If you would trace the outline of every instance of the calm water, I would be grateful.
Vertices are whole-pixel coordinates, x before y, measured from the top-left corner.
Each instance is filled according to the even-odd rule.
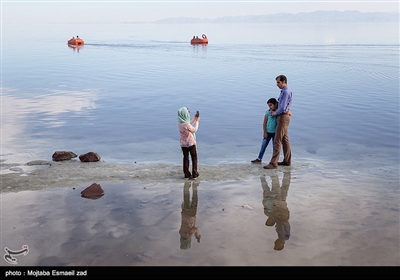
[[[400,265],[399,246],[399,189],[395,182],[396,172],[370,170],[354,167],[344,171],[335,167],[322,171],[319,167],[280,170],[265,176],[268,186],[274,193],[269,200],[282,190],[285,176],[290,179],[286,189],[286,200],[290,216],[290,236],[281,251],[274,251],[274,243],[278,236],[276,228],[265,225],[267,218],[264,209],[264,192],[259,175],[249,180],[217,182],[200,180],[197,187],[196,226],[201,236],[200,244],[193,235],[190,248],[184,250],[180,249],[181,209],[181,203],[193,201],[193,184],[189,189],[188,197],[184,198],[185,182],[143,184],[136,182],[124,182],[120,183],[100,182],[106,195],[96,200],[81,198],[80,193],[87,185],[49,190],[14,192],[2,195],[2,223],[2,248],[7,247],[12,250],[20,250],[23,245],[29,245],[29,254],[15,256],[18,266],[169,266],[396,266]],[[274,175],[278,180],[278,189],[272,182]],[[10,266],[2,257],[1,264]],[[371,175],[366,175],[364,171],[370,171]]]
[[[209,46],[193,46],[188,43],[193,34],[189,26],[165,25],[111,25],[55,26],[38,28],[33,31],[26,26],[4,26],[2,61],[3,65],[2,102],[2,155],[10,162],[32,159],[49,159],[55,150],[71,150],[78,154],[95,151],[106,161],[130,162],[135,161],[180,161],[180,150],[177,144],[176,112],[182,105],[201,112],[202,119],[198,136],[201,160],[205,163],[224,161],[247,161],[256,156],[261,142],[263,114],[267,108],[265,100],[280,95],[274,79],[280,73],[288,76],[288,85],[294,94],[290,132],[294,159],[318,155],[320,150],[328,147],[332,152],[327,156],[341,157],[356,156],[376,150],[393,155],[393,163],[398,162],[399,134],[399,44],[364,43],[368,27],[356,28],[360,44],[352,35],[346,40],[351,43],[323,44],[317,32],[313,43],[307,36],[301,45],[295,36],[292,43],[279,44],[279,39],[272,37],[269,44],[262,40],[257,41],[262,30],[276,29],[265,24],[255,33],[251,27],[236,29],[247,36],[236,43],[223,43],[218,35],[229,33],[229,26],[217,25],[214,36],[212,27],[208,27]],[[80,50],[68,48],[66,41],[77,33],[87,42]],[[330,28],[330,36],[341,38],[344,27]],[[306,34],[317,27],[304,27],[296,34]],[[353,144],[359,146],[358,152],[349,152],[347,147]],[[295,30],[288,34],[294,36]]]
[[[100,182],[107,194],[99,200],[82,199],[79,194],[87,185],[38,191],[28,191],[2,194],[2,229],[2,245],[17,250],[24,244],[30,245],[29,255],[18,257],[19,265],[337,265],[399,265],[399,51],[398,26],[391,28],[384,24],[347,26],[283,26],[277,33],[277,26],[261,25],[244,26],[170,25],[77,25],[3,26],[2,43],[2,134],[1,159],[5,164],[3,178],[9,175],[11,166],[38,159],[50,160],[54,150],[71,150],[78,154],[95,151],[107,162],[179,165],[182,159],[178,136],[176,111],[183,106],[200,111],[202,118],[197,135],[200,165],[215,165],[215,180],[201,181],[198,190],[197,226],[202,230],[201,244],[193,238],[190,250],[180,250],[179,233],[184,181],[163,183],[156,177],[151,185],[134,182]],[[267,108],[266,99],[280,95],[274,79],[278,74],[285,74],[293,94],[293,114],[289,130],[292,148],[293,167],[265,174],[269,183],[276,174],[281,182],[285,172],[290,171],[291,181],[287,201],[292,231],[283,251],[273,251],[273,244],[278,235],[274,228],[266,227],[260,178],[265,172],[254,167],[254,176],[248,180],[219,181],[218,173],[232,171],[229,165],[224,169],[216,166],[221,162],[247,165],[257,156],[261,144],[263,115]],[[191,36],[206,33],[211,42],[206,46],[189,45]],[[86,41],[80,50],[67,47],[66,41],[77,34]],[[66,163],[63,176],[79,177],[76,165]],[[19,184],[28,184],[29,174],[21,174]],[[269,145],[265,157],[269,157],[272,149]],[[380,37],[370,35],[385,30]],[[42,186],[52,186],[51,179]]]

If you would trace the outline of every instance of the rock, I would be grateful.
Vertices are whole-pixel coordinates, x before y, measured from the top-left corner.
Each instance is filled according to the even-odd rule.
[[[85,198],[96,199],[101,197],[104,195],[104,191],[101,186],[100,184],[94,183],[88,187],[81,192],[81,196]]]
[[[97,153],[93,152],[89,152],[85,154],[81,154],[79,157],[79,159],[83,162],[96,162],[100,160],[101,158]]]
[[[12,167],[8,169],[11,171],[19,172],[23,172],[23,169],[19,167]]]
[[[39,165],[51,165],[51,162],[44,160],[33,160],[35,161],[31,161],[27,163],[28,166]]]
[[[57,161],[70,160],[72,158],[78,157],[77,156],[77,154],[76,154],[71,151],[55,151],[52,156],[53,161]]]

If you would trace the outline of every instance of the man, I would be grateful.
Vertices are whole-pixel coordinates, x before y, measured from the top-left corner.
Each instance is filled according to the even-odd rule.
[[[265,169],[275,169],[278,165],[291,166],[291,151],[289,138],[288,133],[288,128],[289,126],[291,113],[290,110],[292,102],[292,93],[287,86],[287,79],[285,75],[280,75],[276,77],[277,86],[281,89],[280,95],[278,99],[278,109],[274,112],[271,113],[272,116],[277,115],[277,124],[273,148],[273,153],[269,164],[263,167]],[[278,162],[280,153],[281,146],[283,149],[283,153],[284,157],[282,162]]]

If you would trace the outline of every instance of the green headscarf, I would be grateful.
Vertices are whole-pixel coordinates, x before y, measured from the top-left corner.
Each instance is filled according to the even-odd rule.
[[[191,238],[185,238],[181,237],[180,240],[180,249],[185,250],[189,249],[190,247],[191,249],[191,239],[193,238],[189,237]]]
[[[189,122],[190,122],[190,114],[187,108],[185,107],[181,107],[178,111],[178,122],[182,123]]]
[[[190,114],[187,108],[188,107],[181,107],[178,111],[178,122],[181,123],[190,123]],[[196,139],[196,134],[192,132],[194,139]]]

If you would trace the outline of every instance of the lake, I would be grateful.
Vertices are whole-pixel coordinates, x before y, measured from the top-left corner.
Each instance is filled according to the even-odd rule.
[[[218,37],[214,40],[211,27],[207,27],[210,43],[206,46],[188,44],[193,34],[188,31],[190,25],[182,27],[175,25],[164,26],[152,25],[123,24],[113,25],[83,26],[78,34],[76,26],[53,26],[33,32],[5,27],[3,50],[3,120],[3,154],[9,155],[9,160],[21,152],[24,156],[47,158],[56,150],[73,150],[80,154],[95,149],[105,160],[127,162],[148,160],[174,161],[181,156],[177,141],[176,111],[183,106],[200,111],[202,118],[198,134],[200,155],[206,162],[248,160],[257,154],[262,135],[261,127],[267,99],[280,96],[274,77],[284,73],[288,78],[288,86],[293,92],[293,116],[290,128],[294,156],[317,155],[319,149],[330,147],[334,151],[331,156],[348,156],[347,145],[362,145],[366,150],[377,149],[393,150],[389,154],[398,155],[399,136],[398,99],[399,56],[397,44],[296,44],[297,40],[291,44],[256,43],[254,38],[238,43],[223,43]],[[77,34],[85,40],[85,45],[80,50],[68,48],[66,41]],[[149,158],[143,146],[160,145],[163,150]],[[209,152],[208,146],[221,145],[220,149]],[[167,30],[175,31],[166,38]],[[280,41],[273,37],[272,42]]]

